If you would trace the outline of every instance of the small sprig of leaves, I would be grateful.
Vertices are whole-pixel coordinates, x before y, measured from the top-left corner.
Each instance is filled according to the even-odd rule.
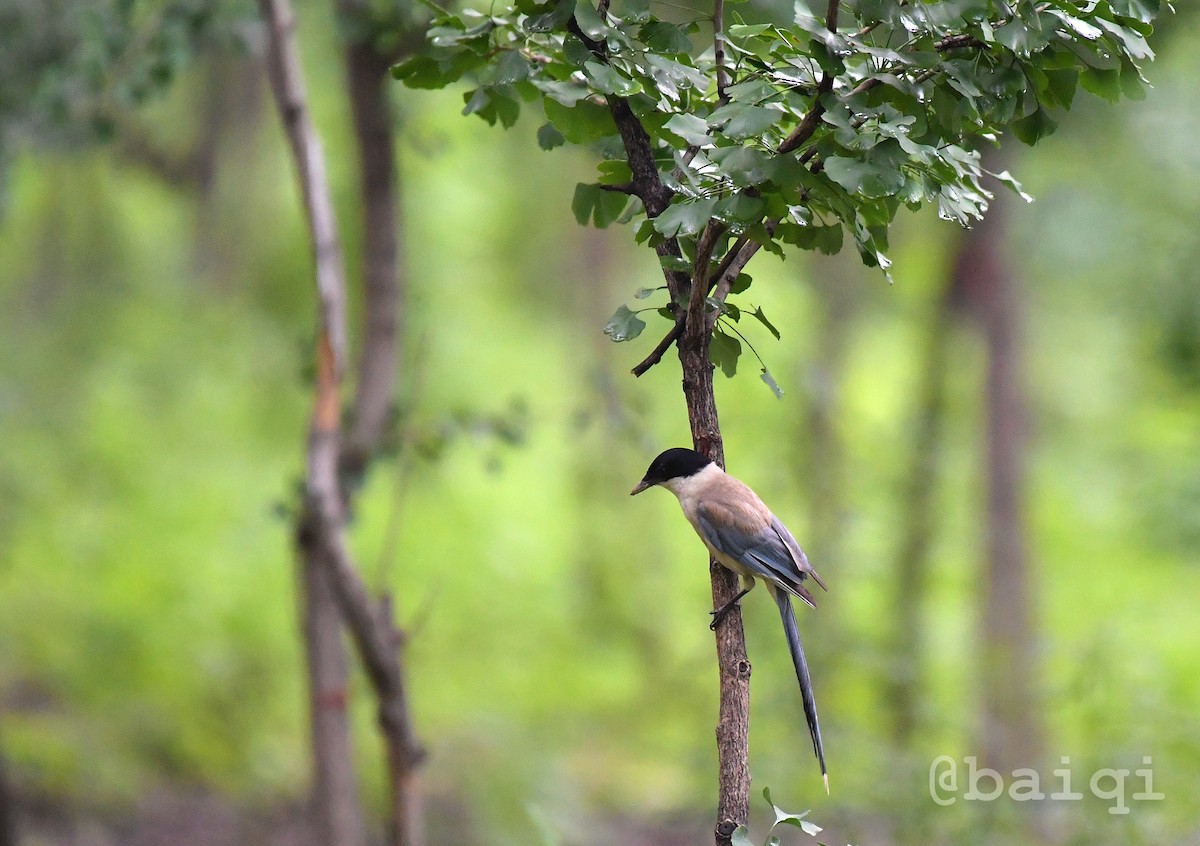
[[[866,264],[888,271],[888,228],[901,207],[934,206],[940,216],[965,226],[985,213],[994,182],[1021,191],[1009,173],[987,173],[978,150],[1008,130],[1029,145],[1053,131],[1081,87],[1107,99],[1143,96],[1142,64],[1154,57],[1146,39],[1166,0],[862,0],[823,8],[821,17],[797,0],[792,25],[781,27],[756,8],[678,23],[658,17],[647,0],[518,0],[490,11],[441,15],[429,32],[430,50],[395,68],[396,76],[415,88],[440,88],[467,77],[464,112],[511,127],[524,103],[539,102],[546,119],[537,137],[546,150],[566,143],[589,146],[600,155],[596,180],[578,186],[572,207],[578,220],[601,227],[617,222],[635,225],[637,240],[657,250],[671,294],[661,312],[678,326],[690,278],[703,278],[720,306],[739,280],[751,281],[741,269],[759,247],[782,256],[787,246],[836,254],[848,237]],[[609,323],[614,341],[635,338],[645,324],[625,305]],[[721,35],[723,61],[718,69],[712,20],[730,20]]]
[[[822,831],[821,827],[806,819],[809,812],[793,813],[785,811],[774,804],[770,794],[770,788],[764,788],[763,796],[771,807],[775,818],[769,830],[765,846],[780,846],[780,838],[774,834],[776,828],[781,825],[788,825],[801,828],[804,833],[814,837]],[[756,846],[750,837],[748,828],[743,825],[734,830],[731,836],[731,846]]]

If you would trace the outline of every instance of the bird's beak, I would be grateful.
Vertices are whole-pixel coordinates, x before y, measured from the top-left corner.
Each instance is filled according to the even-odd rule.
[[[648,482],[643,478],[632,490],[630,495],[636,495],[654,486],[653,483]]]

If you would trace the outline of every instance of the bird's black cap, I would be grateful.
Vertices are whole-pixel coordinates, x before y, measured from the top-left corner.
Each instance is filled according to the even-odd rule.
[[[636,494],[648,488],[662,483],[671,479],[687,477],[696,474],[713,462],[695,450],[684,448],[672,448],[663,452],[651,463],[642,480],[630,494]]]

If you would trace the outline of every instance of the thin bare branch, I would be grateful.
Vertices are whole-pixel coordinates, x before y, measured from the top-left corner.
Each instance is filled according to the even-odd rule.
[[[685,327],[685,333],[691,333],[692,327],[705,332],[709,331],[709,322],[706,314],[707,298],[709,287],[709,267],[716,242],[726,227],[714,218],[709,220],[696,244],[692,275],[692,286],[690,294]]]
[[[268,74],[296,165],[303,199],[311,230],[319,308],[320,331],[328,337],[335,378],[340,380],[346,361],[346,308],[342,253],[337,233],[321,142],[313,126],[307,106],[302,74],[294,37],[295,19],[289,0],[259,0],[260,9],[268,27]]]
[[[724,24],[724,0],[714,0],[712,20],[714,32],[714,57],[716,81],[716,88],[718,96],[718,103],[724,105],[727,101],[726,88],[729,82],[729,75],[726,66],[726,50]]]
[[[637,365],[631,371],[635,377],[639,377],[661,361],[663,356],[678,339],[682,334],[686,319],[682,312],[677,318],[671,329],[648,355]]]

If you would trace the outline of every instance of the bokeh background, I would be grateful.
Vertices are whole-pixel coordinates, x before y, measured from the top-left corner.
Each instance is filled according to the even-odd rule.
[[[1034,600],[1030,762],[1050,793],[1065,756],[1083,801],[933,803],[928,768],[937,755],[978,756],[982,743],[979,626],[985,551],[985,343],[969,320],[950,321],[939,437],[932,448],[933,531],[920,545],[919,655],[896,651],[897,563],[909,526],[929,344],[962,233],[930,212],[904,215],[893,236],[894,285],[852,257],[759,256],[749,297],[782,331],[745,330],[786,394],[776,400],[747,356],[737,377],[716,384],[730,470],[752,483],[792,528],[831,588],[816,612],[800,612],[826,735],[833,794],[822,793],[774,609],[756,592],[745,601],[752,684],[751,763],[755,786],[826,827],[826,843],[1200,843],[1200,294],[1196,229],[1200,218],[1200,20],[1185,8],[1160,24],[1148,98],[1114,107],[1085,93],[1058,132],[1035,149],[1006,147],[1006,163],[1037,201],[1004,197],[1004,249],[1018,282],[1020,384],[1026,417],[1022,521]],[[38,113],[31,49],[72,6],[8,1],[0,120],[5,153],[0,256],[0,750],[22,843],[310,843],[302,812],[310,774],[291,523],[303,466],[314,311],[309,242],[253,24],[185,56],[119,124],[70,132],[70,115]],[[582,230],[569,213],[575,183],[593,178],[587,153],[539,150],[532,114],[506,132],[461,115],[461,92],[412,92],[397,87],[407,279],[401,397],[413,449],[376,465],[360,497],[351,540],[368,582],[392,590],[403,627],[415,725],[430,754],[422,775],[431,843],[691,843],[708,841],[715,791],[716,679],[704,555],[669,494],[626,495],[657,451],[689,440],[676,363],[670,357],[639,380],[628,374],[668,325],[654,316],[642,338],[616,345],[600,332],[613,309],[659,279],[656,264],[622,229]],[[361,223],[337,26],[327,2],[298,3],[306,73],[327,152],[352,273]],[[364,793],[380,815],[383,773],[367,683],[356,677],[353,704]],[[1130,775],[1124,816],[1087,790],[1098,768],[1140,768],[1149,756],[1160,801],[1133,801],[1142,779]],[[911,730],[896,732],[896,679],[917,693]],[[767,804],[756,801],[754,832],[766,831]]]

